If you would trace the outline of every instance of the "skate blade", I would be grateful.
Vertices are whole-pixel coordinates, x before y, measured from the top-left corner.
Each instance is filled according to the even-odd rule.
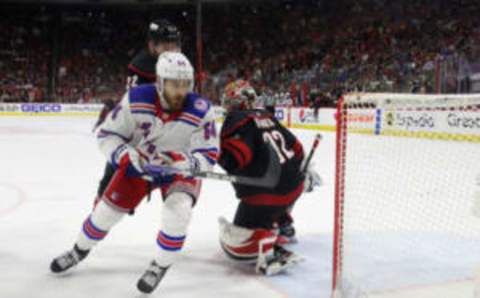
[[[287,271],[291,268],[296,266],[301,263],[305,261],[305,258],[301,256],[296,255],[290,259],[284,264],[277,263],[273,263],[269,266],[266,268],[260,268],[260,272],[267,276],[277,275]]]

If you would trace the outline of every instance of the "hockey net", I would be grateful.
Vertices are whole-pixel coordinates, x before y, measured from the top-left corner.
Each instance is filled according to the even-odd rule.
[[[452,95],[370,94],[345,94],[338,104],[337,123],[337,145],[333,274],[333,296],[345,298],[402,297],[417,298],[447,298],[480,297],[480,285],[475,297],[475,278],[479,278],[480,254],[480,95]]]

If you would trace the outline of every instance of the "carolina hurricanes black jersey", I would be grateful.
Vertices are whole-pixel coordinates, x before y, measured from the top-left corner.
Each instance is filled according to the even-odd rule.
[[[281,171],[279,181],[276,187],[272,188],[255,187],[238,184],[233,184],[237,197],[250,204],[265,205],[280,205],[287,204],[296,199],[303,189],[304,176],[299,172],[304,155],[302,146],[298,139],[270,113],[264,110],[231,111],[227,116],[221,130],[221,153],[218,162],[229,174],[252,177],[261,177],[265,175],[278,175],[278,173],[267,173],[269,159],[279,163]],[[276,158],[270,158],[269,154],[277,154]],[[270,145],[274,150],[268,149]]]
[[[150,54],[147,49],[144,49],[136,55],[128,65],[128,75],[127,88],[131,88],[140,85],[155,82],[156,77],[155,72],[155,68],[158,57]]]

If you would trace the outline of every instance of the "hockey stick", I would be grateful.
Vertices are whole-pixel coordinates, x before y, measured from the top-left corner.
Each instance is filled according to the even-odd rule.
[[[302,174],[305,175],[308,169],[309,165],[316,150],[319,144],[322,139],[322,135],[321,134],[317,134],[315,137],[313,144],[311,148],[308,156],[305,162],[302,166],[301,171]]]
[[[231,175],[211,171],[197,172],[182,171],[178,169],[166,166],[157,166],[149,164],[144,166],[145,169],[150,176],[156,177],[164,175],[179,174],[200,178],[204,178],[225,181],[238,184],[268,188],[272,188],[276,186],[280,177],[280,173],[281,171],[279,162],[275,160],[276,154],[269,145],[270,150],[268,167],[265,173],[268,173],[262,177],[251,177]],[[279,175],[269,175],[269,173],[274,173]]]
[[[145,165],[145,169],[149,175],[153,177],[147,177],[148,180],[153,180],[154,177],[158,176],[176,174],[182,174],[193,177],[211,179],[229,182],[239,184],[259,187],[272,188],[276,186],[280,177],[281,170],[280,163],[274,159],[277,155],[269,145],[269,163],[266,172],[267,174],[262,177],[252,177],[232,175],[215,172],[211,171],[197,172],[182,171],[178,169],[166,166],[157,166],[150,164]],[[301,169],[301,173],[305,175],[314,153],[315,152],[322,137],[322,134],[317,134],[311,149],[307,158]],[[276,173],[275,177],[267,173]]]

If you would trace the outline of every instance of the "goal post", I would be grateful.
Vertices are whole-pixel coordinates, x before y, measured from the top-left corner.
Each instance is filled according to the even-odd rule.
[[[468,95],[429,95],[373,93],[352,93],[342,96],[337,107],[335,209],[332,288],[334,297],[349,298],[397,297],[422,298],[432,297],[473,298],[480,260],[480,94]]]

